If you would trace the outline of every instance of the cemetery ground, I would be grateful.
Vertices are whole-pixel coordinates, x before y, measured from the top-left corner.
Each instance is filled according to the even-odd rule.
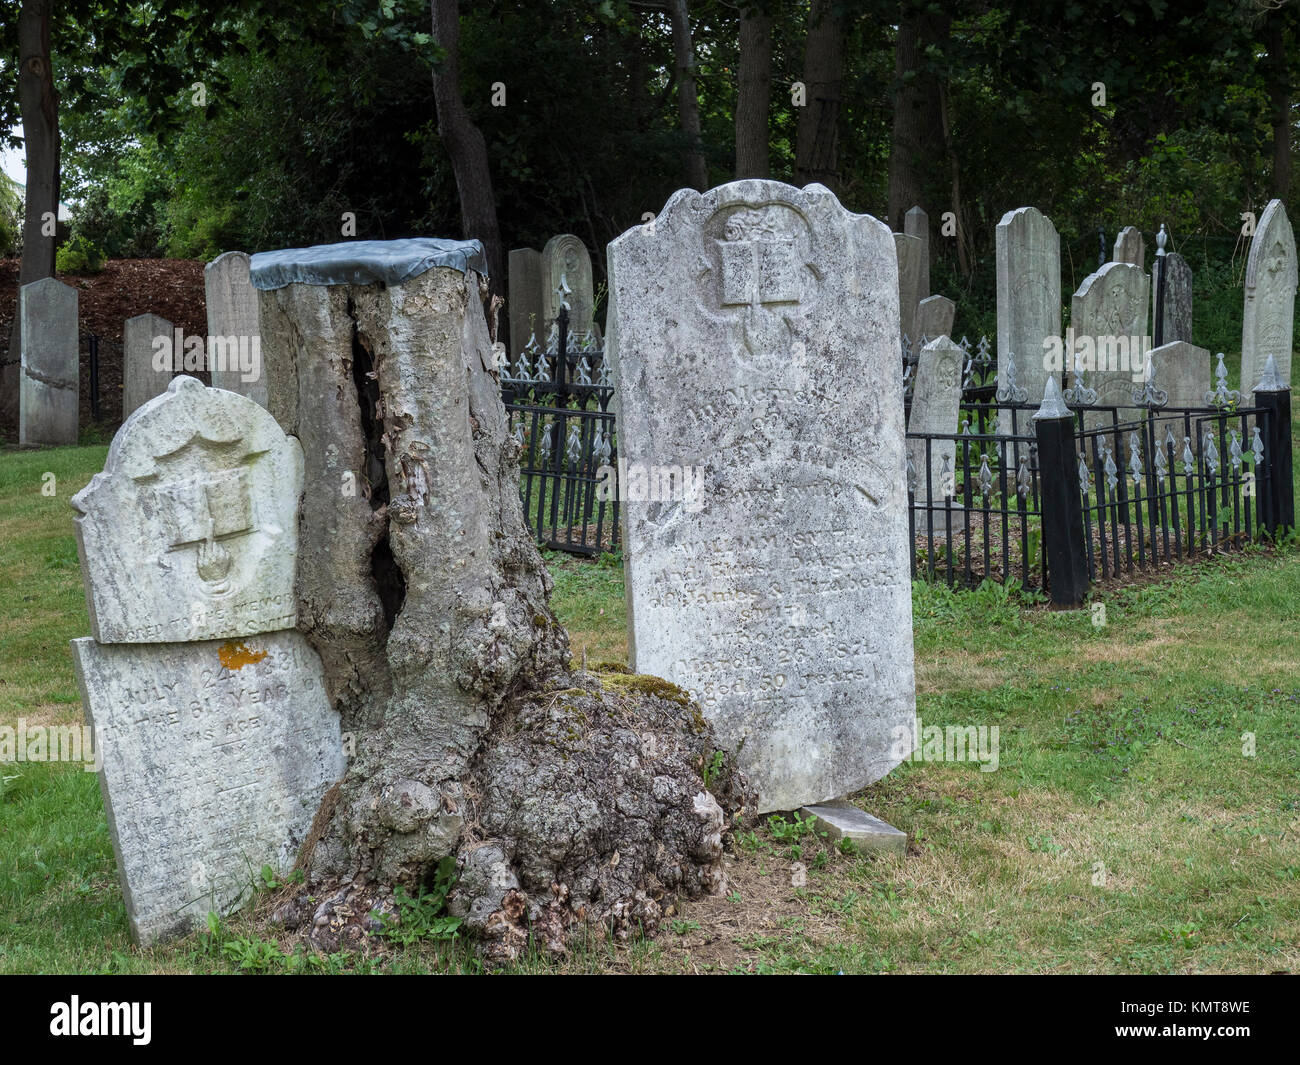
[[[685,903],[667,917],[658,938],[618,945],[594,933],[562,963],[531,955],[518,970],[573,972],[1102,972],[1155,973],[1300,971],[1300,551],[1292,540],[1185,566],[1158,579],[1093,592],[1106,611],[1055,612],[996,585],[965,593],[920,583],[914,587],[917,711],[924,726],[998,726],[998,769],[985,773],[978,763],[907,762],[854,800],[910,836],[906,859],[860,855],[818,837],[816,827],[776,817],[738,832],[726,895]],[[437,940],[438,923],[412,909],[400,938],[361,955],[308,956],[265,925],[274,886],[259,893],[258,904],[217,924],[214,932],[143,952],[132,947],[96,776],[76,765],[23,762],[0,765],[0,972],[458,972],[480,968],[464,943]],[[0,725],[79,724],[82,713],[67,642],[89,631],[68,499],[104,466],[105,447],[0,453]],[[590,562],[552,553],[556,611],[569,628],[576,662],[621,662],[626,651],[622,569],[613,555]],[[1254,733],[1255,755],[1243,755],[1243,733]],[[46,473],[56,478],[53,497],[39,491]]]

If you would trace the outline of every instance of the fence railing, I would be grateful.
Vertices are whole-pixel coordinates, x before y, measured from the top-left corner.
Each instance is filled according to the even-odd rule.
[[[502,366],[501,385],[511,431],[520,448],[520,488],[526,518],[538,541],[550,548],[590,557],[615,548],[619,539],[619,508],[616,482],[617,442],[614,413],[609,409],[614,391],[603,349],[594,333],[575,335],[568,331],[568,311],[563,306],[544,344],[531,341],[514,360]]]

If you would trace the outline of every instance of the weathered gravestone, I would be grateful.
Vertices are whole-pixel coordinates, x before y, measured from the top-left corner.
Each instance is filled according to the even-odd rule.
[[[1143,371],[1153,376],[1153,387],[1166,395],[1163,409],[1173,411],[1178,408],[1202,408],[1206,406],[1206,393],[1211,390],[1212,355],[1210,351],[1184,341],[1174,341],[1153,349],[1148,354],[1151,369]],[[1181,447],[1185,421],[1180,415],[1172,414],[1169,418],[1159,419],[1159,432],[1161,440],[1166,428],[1172,428]],[[1196,415],[1192,415],[1192,435],[1195,436]],[[1140,382],[1133,387],[1140,393],[1145,382]]]
[[[1006,213],[996,228],[997,310],[997,359],[999,384],[1024,390],[1025,398],[1021,402],[1037,407],[1041,402],[1049,371],[1045,359],[1045,341],[1056,341],[1061,334],[1060,263],[1060,239],[1052,223],[1034,207],[1023,207]],[[1015,426],[1020,433],[1032,431],[1029,413],[1019,412]],[[1011,418],[1005,412],[999,420],[999,432],[1010,433]]]
[[[19,445],[75,445],[78,441],[79,397],[78,293],[75,289],[52,278],[47,278],[21,286],[18,307],[20,355],[19,393]]]
[[[1193,302],[1193,274],[1190,266],[1179,253],[1169,253],[1157,259],[1165,273],[1165,298],[1164,302],[1162,342],[1167,344],[1178,341],[1192,342]],[[1157,307],[1157,273],[1152,273],[1151,280],[1151,329],[1154,336]]]
[[[898,299],[900,311],[900,332],[915,345],[918,336],[916,322],[917,308],[921,297],[923,244],[919,238],[903,234],[893,233],[895,246],[898,276]]]
[[[151,643],[221,639],[293,627],[297,620],[293,585],[298,528],[297,517],[303,460],[297,440],[287,438],[270,415],[243,397],[217,389],[206,389],[193,377],[179,376],[161,396],[142,406],[124,423],[110,448],[104,471],[72,499],[92,633],[101,643]]]
[[[934,295],[921,300],[918,306],[915,327],[917,331],[917,337],[923,337],[928,341],[943,336],[950,336],[955,318],[955,303],[950,299],[941,295]]]
[[[329,706],[319,656],[296,631],[270,631],[292,625],[297,503],[302,485],[302,452],[253,401],[182,376],[127,419],[114,439],[104,471],[73,499],[86,594],[95,636],[72,641],[87,721],[95,728],[102,762],[100,780],[133,936],[142,945],[201,927],[208,911],[224,913],[244,900],[263,865],[286,874],[328,788],[344,773],[338,715]],[[268,612],[267,596],[280,602]]]
[[[630,230],[610,244],[611,306],[607,342],[618,378],[620,449],[629,469],[671,485],[689,482],[700,490],[658,494],[655,501],[624,501],[629,639],[634,669],[660,675],[691,690],[758,790],[760,810],[788,810],[847,794],[883,776],[900,761],[890,737],[915,719],[902,397],[898,388],[843,388],[843,381],[885,382],[898,373],[897,257],[888,227],[870,217],[846,212],[830,191],[816,184],[800,190],[772,181],[745,179],[701,193],[679,190],[653,223]]]
[[[918,300],[923,301],[931,295],[930,262],[930,233],[928,215],[920,206],[914,206],[905,213],[903,232],[922,241],[919,272]]]
[[[542,260],[541,253],[531,247],[510,250],[508,264],[508,293],[511,351],[518,356],[533,338],[540,344],[545,342],[549,325],[546,321],[543,299]]]
[[[1268,357],[1274,355],[1281,380],[1290,383],[1297,268],[1295,238],[1282,201],[1271,200],[1257,223],[1246,266],[1242,345],[1241,391],[1245,394],[1252,390],[1262,376]]]
[[[1115,239],[1112,260],[1115,262],[1131,264],[1141,268],[1145,266],[1145,240],[1140,230],[1131,225],[1120,230]]]
[[[122,415],[124,422],[136,410],[150,400],[164,393],[173,377],[173,324],[155,314],[142,314],[125,321],[123,347],[123,394]],[[166,338],[166,347],[154,342],[159,338]]]
[[[266,377],[262,374],[257,293],[250,281],[250,258],[244,251],[226,252],[205,266],[204,276],[207,322],[207,343],[212,386],[243,394],[265,408],[267,400]]]
[[[570,234],[560,234],[548,241],[541,254],[543,311],[546,331],[558,315],[562,301],[569,307],[568,328],[570,335],[592,332],[594,320],[594,295],[592,265],[588,250],[580,239]],[[544,330],[539,335],[539,340],[543,340],[546,334]]]
[[[938,337],[923,348],[919,358],[908,424],[908,433],[929,433],[956,434],[958,426],[962,371],[966,353],[948,337]],[[929,443],[929,462],[927,467],[927,444],[926,440],[908,439],[908,451],[915,483],[914,498],[918,504],[927,505],[932,497],[939,505],[949,496],[955,495],[956,445],[954,440],[934,440]],[[926,528],[925,515],[918,515],[918,529]],[[942,515],[936,515],[936,524],[942,524]]]
[[[1129,408],[1134,404],[1133,389],[1142,385],[1146,353],[1150,346],[1146,320],[1149,303],[1149,276],[1139,267],[1129,263],[1111,262],[1086,278],[1072,298],[1071,330],[1075,347],[1074,353],[1066,353],[1066,365],[1073,366],[1078,360],[1084,369],[1086,382],[1097,393],[1096,406]],[[1113,412],[1105,411],[1086,414],[1085,425],[1090,427],[1112,423]],[[1118,417],[1121,422],[1133,419],[1137,412],[1119,410]]]
[[[300,859],[308,877],[302,894],[286,902],[276,916],[330,951],[362,934],[370,911],[399,884],[411,892],[450,858],[459,872],[450,906],[493,958],[514,958],[531,944],[562,952],[568,928],[603,921],[617,937],[657,927],[664,893],[698,894],[722,884],[722,844],[746,787],[731,758],[707,788],[700,774],[720,744],[685,694],[660,679],[569,670],[569,639],[547,605],[551,579],[523,520],[516,444],[507,421],[483,308],[485,256],[477,241],[422,240],[362,241],[254,255],[252,265],[268,368],[269,410],[304,445],[305,471],[297,587],[299,628],[321,656],[332,703],[355,738],[355,755]]]

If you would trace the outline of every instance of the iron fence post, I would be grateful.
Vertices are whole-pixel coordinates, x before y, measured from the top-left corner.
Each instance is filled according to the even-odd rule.
[[[1295,527],[1290,385],[1278,373],[1275,358],[1270,355],[1261,379],[1254,387],[1254,404],[1268,413],[1263,433],[1264,449],[1265,485],[1261,488],[1256,481],[1258,526],[1272,535]]]
[[[1037,441],[1041,486],[1042,528],[1048,567],[1048,581],[1051,601],[1055,606],[1076,607],[1082,605],[1089,587],[1082,510],[1077,472],[1079,458],[1076,454],[1073,413],[1065,406],[1056,377],[1048,377],[1043,403],[1033,417]]]

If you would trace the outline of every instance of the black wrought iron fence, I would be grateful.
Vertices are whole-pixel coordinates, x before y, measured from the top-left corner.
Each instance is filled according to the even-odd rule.
[[[501,383],[511,431],[521,448],[521,495],[527,520],[539,542],[551,548],[590,557],[615,548],[619,539],[619,511],[617,489],[617,437],[614,414],[610,407],[614,391],[603,348],[595,333],[570,334],[567,308],[562,308],[544,344],[531,341],[512,362],[502,367]]]

